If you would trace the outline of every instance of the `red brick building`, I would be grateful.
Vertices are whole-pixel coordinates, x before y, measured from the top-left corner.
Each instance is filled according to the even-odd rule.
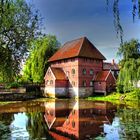
[[[110,71],[110,70],[104,72],[103,67],[103,61],[106,59],[94,45],[85,37],[84,37],[65,43],[49,60],[50,66],[47,71],[45,77],[45,94],[46,96],[57,97],[85,97],[89,96],[95,92],[101,92],[105,93],[111,90],[114,85],[116,81],[115,77],[114,77]],[[101,77],[105,80],[103,80],[97,77]],[[103,87],[101,88],[99,90],[99,87]]]

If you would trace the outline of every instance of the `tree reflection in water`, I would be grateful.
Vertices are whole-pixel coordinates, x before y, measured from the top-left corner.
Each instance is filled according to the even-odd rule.
[[[137,103],[126,105],[122,104],[117,106],[112,104],[108,102],[99,102],[83,100],[65,100],[67,99],[62,100],[49,100],[41,102],[32,101],[32,103],[27,102],[22,102],[14,104],[13,107],[14,109],[9,109],[10,106],[12,108],[12,104],[1,106],[0,115],[0,140],[31,139],[29,140],[51,139],[49,140],[58,139],[68,140],[73,139],[78,139],[82,140],[89,139],[112,139],[139,139],[140,135],[140,104],[135,104]],[[11,112],[13,113],[3,113],[6,112]],[[27,107],[26,103],[29,105]]]
[[[9,114],[6,113],[2,113],[4,114],[0,114],[0,140],[5,139],[10,139],[11,134],[10,127],[9,127],[13,119],[13,114],[7,113]]]
[[[53,138],[49,135],[47,126],[46,125],[44,120],[44,116],[42,112],[39,113],[33,112],[29,113],[26,113],[26,114],[28,117],[28,119],[26,127],[29,134],[30,139],[37,139],[39,140],[44,138],[45,140],[45,138],[50,139],[51,139]]]
[[[122,108],[118,109],[117,113],[120,119],[120,126],[123,131],[122,132],[120,135],[121,138],[124,139],[130,140],[133,139],[139,139],[140,137],[140,108],[138,107],[137,109],[131,108],[130,108],[124,107],[126,108]]]

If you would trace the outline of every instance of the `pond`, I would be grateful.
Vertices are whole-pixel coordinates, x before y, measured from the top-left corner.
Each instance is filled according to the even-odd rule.
[[[67,140],[74,139],[87,140],[94,139],[98,140],[102,139],[113,140],[128,139],[126,140],[139,139],[140,137],[140,103],[134,103],[134,106],[130,105],[126,105],[125,103],[117,105],[108,102],[80,100],[68,100],[64,99],[62,100],[44,99],[42,100],[36,100],[28,101],[13,103],[2,105],[0,105],[0,140],[55,140],[53,139],[60,140]]]

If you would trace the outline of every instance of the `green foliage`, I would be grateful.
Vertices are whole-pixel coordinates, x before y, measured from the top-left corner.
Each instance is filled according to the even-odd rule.
[[[28,120],[26,126],[28,132],[30,136],[30,139],[37,139],[39,140],[47,137],[47,139],[51,139],[53,140],[53,138],[49,135],[48,130],[46,123],[44,119],[44,114],[41,112],[35,113],[37,112],[34,112],[30,113],[25,114],[28,116]]]
[[[13,82],[8,84],[7,84],[6,88],[16,88],[20,87],[20,84],[17,82]]]
[[[121,11],[120,10],[119,5],[121,1],[119,0],[113,0],[113,4],[111,0],[106,0],[107,7],[108,9],[110,4],[111,5],[112,3],[113,10],[114,22],[114,26],[118,37],[120,38],[122,44],[123,42],[123,32],[124,34],[123,30],[123,27],[121,23],[121,19],[120,15]],[[132,14],[133,22],[135,22],[135,20],[136,16],[139,20],[140,16],[140,0],[129,0],[132,1]]]
[[[88,97],[88,100],[103,101],[109,101],[115,103],[113,102],[117,103],[118,101],[116,100],[121,100],[119,102],[123,100],[126,101],[136,101],[140,100],[140,89],[134,89],[133,91],[126,93],[123,94],[123,95],[120,93],[113,93],[109,95],[105,96],[90,97]]]
[[[43,82],[45,73],[48,67],[48,60],[54,53],[58,48],[59,43],[58,42],[55,36],[47,35],[49,36],[44,36],[39,38],[36,40],[32,42],[31,47],[30,54],[25,64],[25,66],[23,70],[23,79],[27,80],[25,81],[39,82]]]
[[[118,53],[121,57],[122,55],[122,60],[120,61],[120,65],[121,69],[119,75],[117,83],[117,91],[122,93],[123,92],[128,92],[133,90],[135,90],[133,89],[137,87],[137,84],[140,79],[140,45],[138,41],[133,39],[129,42],[126,42],[120,46]]]
[[[11,134],[10,135],[10,130],[8,126],[7,126],[2,122],[0,120],[0,139],[4,139],[2,140],[7,139],[9,139]]]
[[[3,81],[13,81],[16,75],[18,75],[20,71],[21,67],[21,62],[24,58],[25,55],[28,51],[28,46],[31,40],[33,40],[39,33],[39,20],[38,13],[36,12],[32,12],[31,7],[29,4],[27,4],[25,0],[0,0],[0,63],[0,80]]]
[[[131,92],[126,94],[128,95],[125,97],[125,100],[133,100],[131,99],[136,100],[140,100],[140,89],[136,89],[134,90]]]
[[[140,123],[139,119],[140,115],[140,111],[139,107],[135,109],[136,108],[130,108],[126,107],[125,109],[125,106],[122,110],[122,108],[118,108],[117,113],[117,115],[120,119],[120,127],[123,128],[123,131],[120,131],[120,138],[123,139],[129,140],[130,139],[139,139],[140,135],[140,127],[139,123]]]

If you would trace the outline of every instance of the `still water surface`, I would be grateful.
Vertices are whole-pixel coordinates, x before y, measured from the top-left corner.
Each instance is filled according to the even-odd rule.
[[[23,102],[13,103],[5,105],[0,105],[0,140],[55,140],[53,139],[60,140],[68,140],[72,139],[89,140],[121,140],[121,139],[125,140],[134,140],[132,139],[139,140],[140,138],[140,103],[132,103],[129,105],[124,104],[117,105],[107,102],[99,102],[83,100],[34,100],[30,101]]]

